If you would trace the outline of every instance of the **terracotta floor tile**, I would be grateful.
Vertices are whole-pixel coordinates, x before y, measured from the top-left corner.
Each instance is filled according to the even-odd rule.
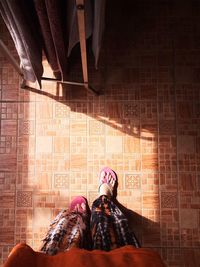
[[[1,134],[5,136],[9,135],[12,136],[16,136],[17,130],[17,121],[15,120],[2,120],[1,123]]]
[[[92,86],[102,91],[99,96],[91,94],[81,86],[58,85],[56,83],[43,81],[41,90],[34,83],[31,90],[19,88],[19,76],[6,58],[0,55],[0,220],[0,265],[1,267],[12,247],[19,242],[25,242],[37,250],[52,220],[62,208],[68,208],[73,197],[79,195],[86,196],[90,205],[98,197],[99,171],[106,166],[112,167],[118,177],[118,192],[117,199],[128,211],[131,230],[135,232],[142,246],[149,247],[159,252],[168,267],[197,267],[199,262],[200,230],[199,223],[200,195],[200,132],[199,128],[200,108],[200,79],[199,24],[200,6],[198,1],[187,1],[187,3],[171,3],[171,1],[156,1],[153,6],[151,1],[133,1],[131,11],[132,16],[124,18],[126,12],[121,12],[123,3],[113,5],[112,1],[108,1],[108,15],[112,9],[112,16],[107,17],[106,31],[102,46],[98,70],[94,69],[92,56],[88,55],[89,79]],[[11,37],[0,18],[1,38],[18,61],[18,59]],[[75,61],[69,74],[72,79],[82,80],[81,64]],[[44,61],[44,75],[52,77],[52,72],[47,62]],[[117,21],[129,22],[134,25],[132,33]]]

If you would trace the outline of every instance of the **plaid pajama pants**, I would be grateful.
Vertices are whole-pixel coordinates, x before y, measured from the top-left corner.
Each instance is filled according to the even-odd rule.
[[[132,245],[136,247],[140,247],[134,234],[129,231],[127,219],[118,207],[106,196],[101,196],[94,201],[92,206],[90,222],[89,221],[89,215],[80,213],[74,211],[70,212],[63,210],[59,213],[51,224],[46,236],[43,240],[43,244],[40,251],[52,255],[62,251],[68,250],[73,247],[77,247],[87,249],[97,249],[107,251],[127,245]]]
[[[91,232],[92,238],[92,249],[98,249],[102,250],[109,251],[113,249],[127,245],[132,245],[139,248],[139,244],[134,234],[130,232],[128,226],[128,222],[126,218],[119,208],[106,196],[101,196],[95,200],[92,206],[92,213],[90,225]]]

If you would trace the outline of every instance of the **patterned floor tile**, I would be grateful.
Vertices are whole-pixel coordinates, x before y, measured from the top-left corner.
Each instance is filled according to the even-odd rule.
[[[92,86],[102,91],[99,96],[91,94],[84,88],[42,81],[42,91],[37,87],[30,89],[19,89],[19,76],[4,56],[0,55],[0,221],[0,265],[1,267],[11,249],[17,242],[25,242],[37,250],[50,222],[62,208],[68,208],[73,196],[82,195],[87,196],[90,206],[98,195],[99,171],[106,166],[110,166],[118,175],[118,192],[117,199],[129,216],[130,227],[136,234],[142,246],[151,248],[159,252],[168,267],[198,267],[199,257],[198,251],[200,236],[199,223],[200,195],[200,132],[199,128],[200,108],[200,95],[199,91],[200,77],[199,29],[200,6],[198,1],[186,1],[182,4],[171,1],[156,1],[153,6],[150,0],[125,3],[107,3],[108,13],[112,10],[112,16],[108,16],[105,35],[102,47],[98,70],[94,69],[92,56],[88,53],[89,80]],[[17,54],[10,36],[4,24],[0,18],[1,37],[18,62]],[[69,77],[82,80],[81,64],[77,59],[70,70]],[[52,77],[52,72],[47,62],[44,60],[44,75]],[[135,25],[132,36],[128,28],[118,21]],[[125,12],[130,3],[130,12]]]
[[[18,191],[17,194],[17,207],[32,207],[32,192],[30,191]]]

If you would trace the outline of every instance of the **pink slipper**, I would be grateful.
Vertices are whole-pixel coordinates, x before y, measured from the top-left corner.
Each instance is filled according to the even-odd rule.
[[[109,181],[107,180],[107,176],[106,174],[104,178],[103,179],[102,181],[101,179],[101,173],[102,171],[106,173],[107,175],[107,173],[111,174],[112,177],[115,182],[114,186],[115,186],[117,179],[117,177],[115,173],[112,169],[108,167],[105,167],[101,169],[99,177],[99,191],[101,186],[101,185],[105,183],[108,185],[110,190],[111,196],[113,195],[113,191],[114,187],[111,187]]]
[[[79,212],[82,212],[87,211],[87,202],[86,198],[85,198],[82,196],[77,196],[73,198],[70,204],[70,208],[69,209],[70,211],[74,211],[77,204],[79,204]],[[82,204],[84,203],[86,207],[86,210],[83,210],[81,206],[81,204]]]

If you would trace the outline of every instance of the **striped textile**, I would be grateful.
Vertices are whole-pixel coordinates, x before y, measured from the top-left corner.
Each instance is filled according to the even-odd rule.
[[[129,231],[127,219],[118,207],[106,196],[101,196],[93,202],[90,221],[89,224],[89,215],[86,213],[80,213],[76,211],[69,212],[66,210],[62,210],[56,217],[51,224],[45,238],[43,239],[43,243],[40,251],[50,255],[54,255],[60,252],[68,250],[73,247],[88,249],[95,249],[107,251],[127,245],[132,245],[138,248],[139,244],[134,234]]]
[[[106,196],[101,196],[95,200],[92,206],[92,211],[90,227],[93,243],[93,249],[98,249],[102,250],[109,251],[113,249],[127,245],[132,245],[139,248],[139,244],[134,234],[130,232],[128,226],[128,222],[126,218],[119,208]]]
[[[62,210],[56,217],[51,224],[45,238],[43,240],[43,244],[40,250],[45,253],[50,255],[54,255],[59,252],[68,250],[73,247],[86,248],[88,243],[85,239],[87,237],[88,227],[87,219],[87,215],[79,213],[75,211],[71,212],[65,211],[67,210]]]

